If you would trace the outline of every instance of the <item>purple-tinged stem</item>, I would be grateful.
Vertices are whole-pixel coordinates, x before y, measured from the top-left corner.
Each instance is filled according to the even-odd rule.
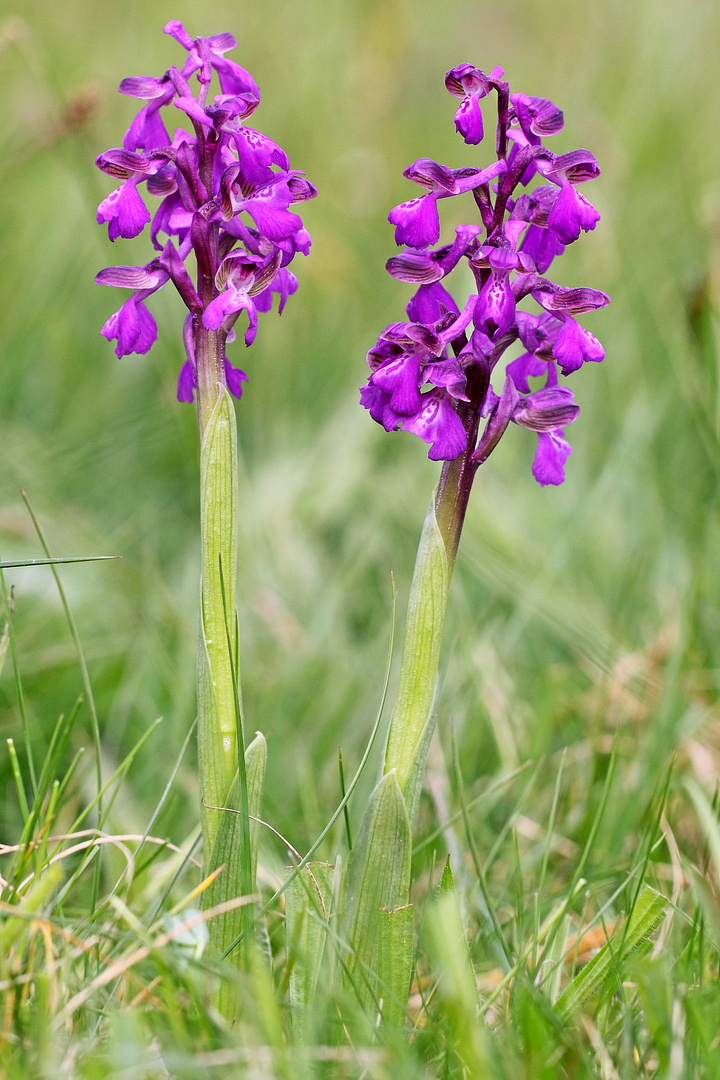
[[[201,440],[204,435],[208,422],[220,394],[225,385],[224,362],[224,331],[209,331],[202,326],[199,316],[194,316],[194,338],[196,366],[198,415]]]
[[[489,385],[489,373],[485,368],[475,365],[467,371],[467,391],[469,402],[461,402],[458,412],[467,433],[466,449],[458,458],[444,463],[436,495],[435,510],[438,527],[445,545],[450,573],[452,572],[472,486],[478,466],[471,458],[477,442],[481,410]]]

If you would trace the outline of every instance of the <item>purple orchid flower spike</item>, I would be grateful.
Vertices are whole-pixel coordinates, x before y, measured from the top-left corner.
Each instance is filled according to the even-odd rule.
[[[228,362],[224,346],[234,338],[233,325],[243,314],[247,321],[243,335],[246,346],[256,338],[259,313],[271,311],[273,294],[279,295],[278,312],[297,288],[297,280],[287,267],[298,252],[307,255],[311,240],[293,206],[316,196],[316,188],[299,172],[291,170],[288,156],[272,139],[245,124],[260,102],[259,89],[249,73],[225,55],[237,45],[230,33],[192,39],[181,23],[173,19],[164,30],[188,52],[182,67],[170,67],[161,77],[129,77],[120,82],[120,92],[144,102],[124,137],[121,146],[98,156],[97,167],[120,183],[98,206],[97,222],[108,224],[109,240],[136,237],[151,223],[151,240],[159,256],[143,267],[112,267],[98,273],[96,282],[132,290],[131,296],[105,323],[101,334],[116,342],[116,355],[148,352],[157,337],[156,324],[144,301],[171,279],[189,312],[183,333],[186,356],[178,381],[178,400],[191,402],[204,379],[220,383],[239,399],[246,375]],[[217,358],[210,372],[203,360],[207,335],[211,333]],[[143,184],[148,195],[161,201],[152,216],[140,191]],[[186,264],[190,256],[198,271],[194,283]],[[214,78],[221,92],[209,96]],[[185,119],[190,129],[174,126]]]
[[[183,328],[184,359],[177,378],[177,400],[197,403],[200,440],[200,594],[197,696],[198,774],[206,880],[213,880],[226,861],[216,843],[224,808],[234,805],[240,815],[248,797],[243,724],[237,713],[239,682],[235,592],[239,519],[237,426],[231,395],[240,400],[248,376],[226,356],[226,346],[242,336],[247,347],[255,341],[261,317],[276,305],[279,314],[299,285],[289,266],[298,253],[308,255],[312,241],[296,209],[317,194],[314,185],[292,166],[283,148],[248,122],[260,103],[259,89],[247,71],[225,55],[237,45],[231,34],[192,38],[179,21],[170,21],[164,30],[185,52],[184,62],[160,75],[124,78],[119,91],[140,101],[140,108],[119,146],[99,155],[95,164],[118,185],[99,204],[97,219],[108,226],[109,240],[137,237],[150,225],[151,257],[144,266],[108,266],[97,275],[95,282],[129,291],[124,303],[106,321],[100,333],[115,345],[116,356],[148,352],[157,338],[157,325],[146,302],[170,280],[187,310]],[[402,396],[410,384],[402,371],[395,388],[388,374],[389,393],[377,387],[373,393],[389,399],[402,418],[415,407],[415,426],[424,418],[427,433],[441,458],[456,448],[445,439],[442,417],[448,409],[443,396],[435,406]],[[433,366],[436,395],[457,392],[464,374],[442,367],[446,318],[416,362]],[[255,894],[255,871],[248,856],[221,886],[240,895]],[[236,930],[221,916],[209,928],[209,951],[219,959]],[[230,1021],[237,1016],[238,998],[221,987],[214,996],[215,1007]],[[253,916],[248,905],[242,931],[247,945],[254,939]],[[228,962],[243,967],[250,956],[238,948]],[[394,350],[403,356],[410,348],[400,333]],[[257,735],[247,753],[261,745],[263,736]],[[152,214],[147,200],[159,203]],[[449,423],[460,424],[453,412]]]
[[[595,228],[600,214],[577,188],[600,175],[595,156],[585,148],[558,155],[544,146],[544,139],[563,130],[563,112],[549,99],[510,92],[502,67],[487,73],[466,62],[446,73],[445,86],[459,100],[454,126],[467,145],[478,145],[484,137],[483,108],[494,93],[498,102],[494,161],[486,167],[450,168],[423,157],[405,170],[404,175],[426,189],[426,193],[394,208],[389,215],[401,253],[389,258],[386,269],[394,277],[416,287],[407,307],[409,322],[387,327],[367,356],[371,373],[361,392],[361,402],[386,430],[400,429],[414,433],[430,445],[429,458],[446,461],[439,489],[444,492],[451,472],[460,486],[454,514],[466,503],[476,468],[490,456],[512,423],[536,432],[538,441],[532,472],[541,485],[562,483],[571,448],[563,433],[580,412],[569,389],[557,380],[605,356],[599,340],[576,320],[578,315],[607,305],[610,297],[596,289],[563,287],[543,276],[568,245]],[[472,193],[481,221],[457,226],[453,243],[440,243],[439,201]],[[462,263],[471,268],[477,291],[460,305],[447,288],[446,278]],[[502,394],[492,390],[493,373],[508,347],[519,340],[525,351],[508,364]],[[544,379],[541,389],[531,387],[530,379]],[[526,301],[536,304],[534,311],[525,309]]]
[[[544,276],[565,247],[595,227],[599,214],[575,188],[599,174],[596,158],[584,149],[557,156],[544,146],[544,139],[562,130],[564,114],[548,99],[512,93],[500,67],[488,73],[466,62],[446,73],[446,88],[458,100],[454,126],[466,145],[477,146],[483,139],[491,100],[496,102],[495,158],[489,165],[452,168],[422,157],[403,174],[426,190],[420,196],[393,208],[389,216],[402,251],[388,260],[386,268],[394,278],[414,286],[407,308],[407,321],[390,323],[366,355],[370,373],[360,392],[361,403],[383,429],[408,431],[428,443],[428,458],[444,462],[423,526],[408,602],[408,612],[395,702],[388,729],[380,778],[362,824],[367,847],[357,845],[350,854],[349,874],[356,881],[375,858],[379,867],[387,858],[387,847],[372,837],[381,798],[404,800],[406,814],[397,815],[398,852],[412,846],[411,828],[417,813],[427,756],[435,723],[439,666],[449,587],[474,477],[513,426],[533,431],[537,441],[531,473],[541,486],[562,484],[571,447],[564,434],[580,413],[571,389],[561,381],[585,363],[603,359],[603,348],[576,317],[606,305],[610,298],[596,289],[563,287]],[[473,224],[456,225],[452,242],[442,243],[439,207],[444,199],[471,196],[479,214]],[[373,970],[377,953],[367,952],[367,930],[358,933],[355,907],[345,927],[354,957],[363,956],[363,970]],[[374,907],[389,909],[409,901],[410,871],[403,885],[381,883]],[[449,288],[453,273],[462,293]],[[506,361],[499,365],[509,347],[518,348]],[[455,274],[459,266],[467,267],[471,274]],[[464,282],[475,279],[469,297]]]

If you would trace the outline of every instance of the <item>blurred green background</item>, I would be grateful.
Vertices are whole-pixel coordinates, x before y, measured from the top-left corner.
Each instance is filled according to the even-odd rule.
[[[264,98],[253,122],[280,144],[320,190],[303,214],[315,241],[309,258],[295,264],[301,287],[281,318],[264,315],[254,348],[231,347],[250,378],[238,412],[241,453],[240,625],[246,719],[269,738],[266,816],[300,846],[311,839],[338,797],[337,746],[352,770],[371,726],[383,679],[393,570],[402,615],[423,514],[438,472],[416,438],[384,434],[357,404],[366,351],[387,322],[400,319],[411,290],[384,274],[384,261],[395,250],[388,209],[414,193],[401,170],[420,155],[454,166],[487,163],[491,147],[467,148],[455,132],[443,73],[459,62],[505,67],[512,90],[551,98],[565,110],[566,129],[550,143],[560,153],[585,145],[597,155],[604,174],[584,192],[602,213],[602,222],[551,268],[555,281],[606,289],[614,303],[584,321],[604,342],[608,358],[571,378],[583,414],[569,432],[574,448],[563,489],[540,489],[530,476],[533,436],[514,428],[478,478],[453,583],[439,721],[447,749],[448,721],[454,720],[469,786],[504,767],[574,747],[579,779],[593,771],[618,727],[627,771],[608,823],[617,840],[640,810],[636,799],[676,746],[702,780],[712,783],[720,759],[718,525],[720,401],[715,330],[720,283],[720,96],[718,73],[720,7],[709,0],[543,0],[342,0],[281,0],[268,4],[3,0],[0,21],[0,320],[0,559],[41,555],[19,492],[26,489],[56,555],[121,554],[122,561],[62,570],[94,682],[108,772],[157,715],[165,719],[134,767],[114,812],[119,826],[143,828],[193,718],[198,551],[197,427],[193,408],[175,401],[175,378],[181,362],[181,304],[167,289],[151,299],[160,337],[149,356],[118,359],[98,331],[121,294],[92,284],[103,265],[147,261],[149,238],[110,244],[94,213],[110,184],[93,166],[95,154],[118,144],[135,108],[115,87],[126,74],[159,74],[182,57],[161,26],[179,17],[192,35],[231,30],[241,43],[234,57],[254,74]],[[39,748],[82,689],[75,656],[49,569],[23,569],[7,576],[15,588],[15,624],[30,721]],[[181,838],[198,818],[192,753],[157,829]],[[10,661],[0,677],[2,735],[23,741]],[[2,759],[2,840],[15,835],[20,820],[6,759]],[[441,206],[445,233],[474,211],[470,198]],[[90,743],[87,710],[75,741]]]

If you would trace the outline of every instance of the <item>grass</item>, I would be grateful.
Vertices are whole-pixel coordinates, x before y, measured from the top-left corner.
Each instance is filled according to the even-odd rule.
[[[709,1],[534,3],[281,2],[270,10],[225,4],[49,4],[26,0],[0,13],[0,77],[7,121],[0,139],[0,281],[3,303],[0,372],[0,560],[19,563],[45,555],[19,492],[26,490],[53,555],[122,555],[122,560],[58,567],[87,664],[101,734],[102,812],[98,808],[92,713],[63,603],[48,566],[6,569],[14,613],[0,645],[0,722],[16,753],[0,756],[0,873],[5,881],[0,936],[0,1054],[5,1077],[131,1077],[458,1076],[525,1077],[711,1077],[717,1074],[720,831],[717,816],[720,597],[717,579],[720,406],[717,331],[720,249],[717,52],[720,15]],[[267,910],[267,951],[236,989],[247,1005],[232,1031],[209,1006],[212,965],[202,954],[194,740],[194,652],[198,563],[196,418],[173,398],[181,347],[177,306],[156,297],[160,339],[150,356],[117,360],[98,332],[114,302],[91,278],[108,261],[133,261],[140,247],[111,251],[93,215],[107,188],[91,159],[117,141],[132,108],[114,89],[124,74],[160,72],[175,55],[160,26],[174,16],[197,32],[231,29],[264,95],[258,122],[321,189],[305,215],[315,244],[282,320],[264,322],[246,365],[250,380],[238,413],[241,452],[240,633],[245,721],[269,740],[264,819],[304,855],[339,805],[338,746],[351,778],[368,741],[382,691],[395,572],[400,626],[417,541],[436,470],[413,440],[376,431],[356,402],[365,352],[386,322],[399,318],[408,293],[381,271],[393,245],[385,214],[409,193],[401,168],[424,154],[456,166],[472,162],[453,130],[442,74],[461,60],[505,65],[514,87],[557,100],[567,115],[558,150],[588,145],[605,170],[590,194],[604,220],[560,262],[559,281],[606,289],[614,304],[586,321],[607,347],[606,363],[574,377],[581,409],[564,489],[538,490],[529,474],[533,440],[513,431],[477,481],[451,589],[439,721],[415,838],[416,965],[407,1031],[377,1030],[341,973],[331,881],[324,913],[307,915],[327,938],[305,1047],[292,1036],[283,900]],[[268,828],[260,838],[260,884],[266,901],[287,878],[288,850]],[[347,808],[352,840],[378,764],[375,748]],[[666,898],[662,922],[633,943],[644,912],[645,885]],[[342,813],[314,858],[334,864],[348,852]],[[555,1008],[585,971],[579,1015]],[[454,929],[462,920],[474,976]],[[448,853],[453,881],[437,894]]]

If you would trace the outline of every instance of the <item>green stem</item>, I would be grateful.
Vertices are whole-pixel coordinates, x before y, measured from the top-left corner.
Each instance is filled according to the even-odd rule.
[[[238,745],[236,712],[237,632],[235,622],[235,594],[237,530],[237,440],[234,408],[225,386],[223,367],[223,335],[219,332],[208,332],[197,326],[195,335],[198,393],[198,409],[201,439],[200,471],[201,497],[201,602],[198,648],[198,726],[199,772],[206,871],[213,869],[209,864],[222,812],[209,807],[224,807],[238,767]],[[226,631],[225,610],[231,623]]]

